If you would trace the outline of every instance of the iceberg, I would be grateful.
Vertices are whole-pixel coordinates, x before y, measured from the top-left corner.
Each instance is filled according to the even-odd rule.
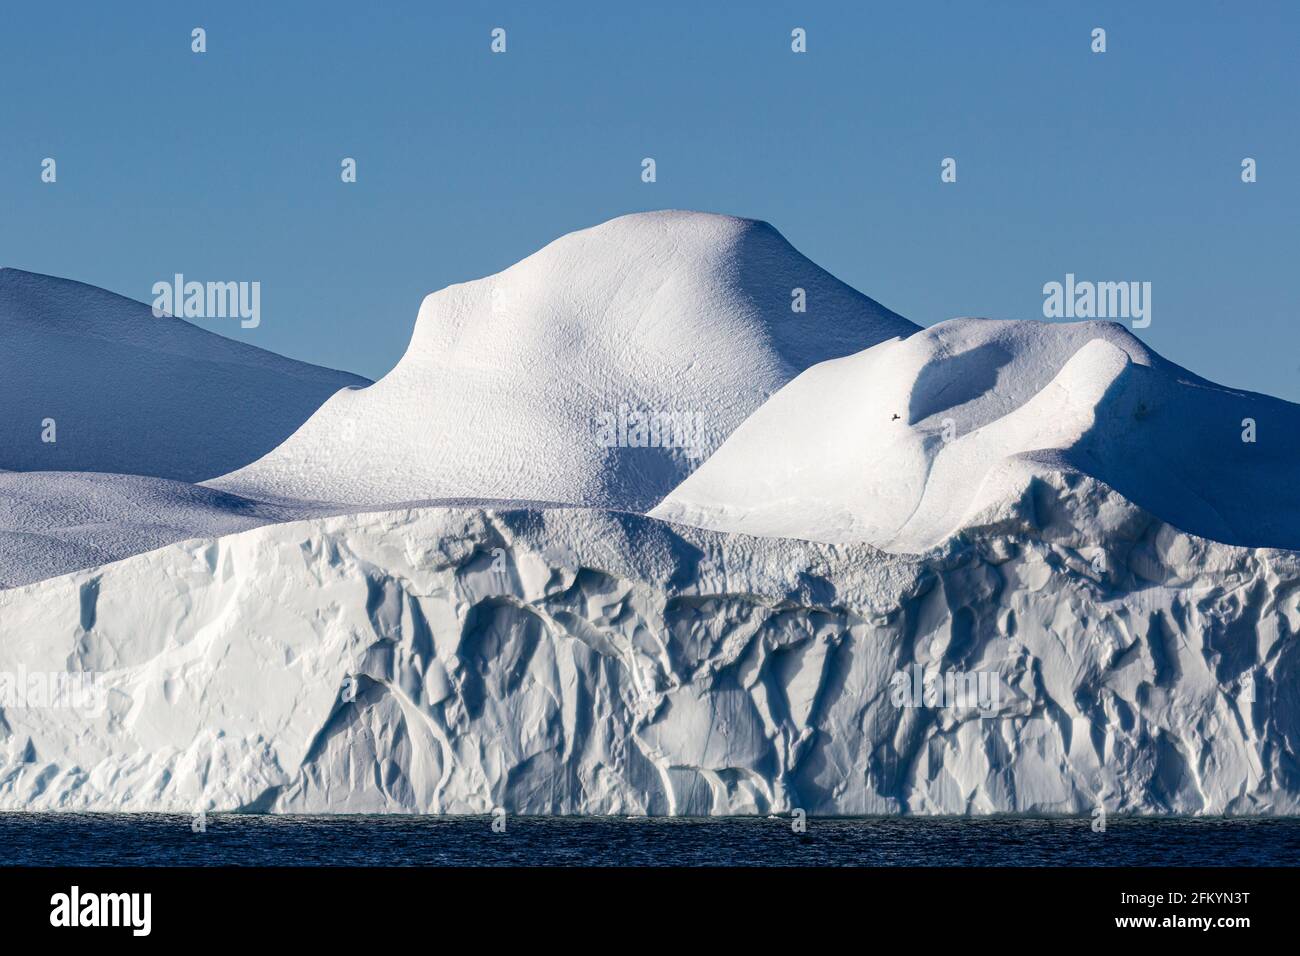
[[[318,376],[271,446],[220,444],[209,462],[156,455],[136,472],[110,456],[48,472],[0,459],[0,591],[0,809],[180,812],[647,814],[657,815],[1085,813],[1271,814],[1299,812],[1300,461],[1288,438],[1300,433],[1300,406],[1211,383],[1165,360],[1118,324],[953,320],[923,330],[818,269],[764,222],[669,211],[625,217],[560,239],[503,273],[429,295],[403,361],[371,386]],[[160,417],[158,447],[194,451],[175,417]],[[181,333],[197,364],[227,346]],[[116,398],[95,410],[111,427]]]

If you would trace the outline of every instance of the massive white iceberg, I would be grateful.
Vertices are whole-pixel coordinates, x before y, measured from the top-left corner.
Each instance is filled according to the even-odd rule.
[[[503,274],[430,296],[404,361],[374,387],[336,394],[284,444],[253,464],[206,485],[122,475],[0,474],[0,714],[0,808],[171,811],[688,814],[1088,812],[1279,814],[1300,811],[1300,650],[1300,462],[1283,437],[1300,431],[1296,405],[1216,386],[1160,358],[1116,324],[955,321],[921,331],[813,267],[765,224],[676,212],[627,218],[563,239]],[[598,440],[594,418],[619,405],[705,414],[703,450]],[[794,287],[804,290],[812,323],[790,308]]]

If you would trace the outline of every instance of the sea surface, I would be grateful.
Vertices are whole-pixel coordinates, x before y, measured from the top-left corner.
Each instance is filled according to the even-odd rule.
[[[500,833],[490,817],[208,815],[201,828],[191,817],[171,815],[0,813],[0,866],[152,866],[156,865],[357,866],[801,866],[1300,866],[1300,819],[1109,818],[1104,832],[1095,832],[1090,818],[809,818],[805,832],[795,832],[790,817],[689,819],[507,817]]]

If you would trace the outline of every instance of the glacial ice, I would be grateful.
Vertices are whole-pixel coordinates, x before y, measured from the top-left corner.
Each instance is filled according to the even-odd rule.
[[[313,519],[178,544],[112,564],[0,593],[0,671],[69,670],[99,675],[103,712],[3,707],[0,808],[69,810],[339,812],[683,814],[769,813],[801,808],[812,814],[1051,812],[1270,813],[1300,810],[1296,631],[1300,626],[1300,554],[1224,546],[1177,531],[1091,481],[1050,476],[1035,485],[1037,527],[976,529],[924,557],[889,555],[865,545],[832,545],[711,532],[622,513],[580,509],[421,508]],[[895,706],[890,679],[915,667],[996,674],[1001,690],[995,709]],[[1079,536],[1074,509],[1111,516],[1101,540]]]
[[[702,214],[657,213],[625,217],[561,239],[503,273],[429,295],[403,362],[376,385],[334,393],[336,374],[310,369],[274,428],[293,435],[257,460],[233,417],[211,430],[182,404],[133,422],[121,389],[135,364],[168,396],[194,372],[203,391],[226,375],[207,361],[235,344],[168,323],[156,340],[138,323],[101,320],[148,308],[113,297],[105,314],[68,307],[85,286],[0,273],[0,335],[26,346],[66,341],[65,379],[107,339],[122,368],[73,397],[106,422],[88,466],[110,471],[138,456],[143,475],[34,472],[27,458],[0,460],[0,490],[0,809],[138,811],[721,814],[805,811],[815,814],[1048,812],[1299,813],[1300,550],[1300,433],[1300,407],[1209,383],[1161,358],[1117,324],[953,320],[922,331],[816,268],[766,224]],[[596,442],[594,418],[622,406],[703,414],[698,448]],[[256,401],[270,400],[296,373],[276,357],[239,347],[236,371]],[[48,706],[41,679],[83,675],[96,694]],[[238,471],[200,486],[155,476],[216,474],[199,460],[206,440]],[[19,374],[0,404],[29,415],[47,392]],[[791,311],[792,287],[807,292],[808,314]]]

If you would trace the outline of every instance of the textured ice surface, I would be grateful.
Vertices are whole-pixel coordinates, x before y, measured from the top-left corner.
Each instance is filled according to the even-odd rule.
[[[275,503],[257,502],[180,481],[131,475],[59,472],[0,473],[0,588],[16,586],[107,563],[190,538],[223,536],[274,522],[334,513],[338,510],[301,502]]]
[[[33,583],[73,571],[96,567],[188,539],[220,537],[272,523],[414,506],[539,507],[543,502],[447,499],[432,501],[394,503],[384,506],[348,506],[288,500],[258,501],[183,482],[129,475],[55,472],[0,473],[0,589]]]
[[[675,527],[652,519],[587,510],[507,511],[431,508],[299,521],[169,548],[0,594],[0,672],[74,670],[100,675],[105,711],[4,708],[0,729],[0,808],[130,810],[372,811],[703,814],[806,810],[814,813],[1080,811],[1239,813],[1300,811],[1296,628],[1300,627],[1300,561],[1295,553],[1219,546],[1174,530],[1086,480],[1037,487],[1042,526],[1031,534],[976,532],[922,559],[887,555],[865,546],[816,545]],[[997,674],[1002,693],[987,717],[972,708],[896,707],[890,679],[914,667]],[[1075,532],[1074,508],[1109,514],[1102,539],[1085,540]]]
[[[1027,491],[1034,475],[1053,473],[1092,476],[1176,527],[1228,544],[1300,548],[1300,405],[1212,384],[1152,353],[1122,326],[1109,322],[1045,323],[962,319],[945,322],[916,334],[810,368],[778,393],[737,429],[724,445],[651,513],[657,517],[719,529],[839,542],[863,541],[894,552],[924,552],[964,529],[1000,515],[1033,523]],[[1080,512],[1081,533],[1098,518]]]
[[[810,365],[916,331],[917,327],[840,282],[801,255],[767,223],[699,213],[659,212],[626,216],[565,236],[498,275],[444,289],[425,298],[409,348],[396,368],[370,388],[336,395],[284,444],[258,462],[210,484],[248,497],[272,496],[370,504],[449,497],[526,499],[642,511],[661,499],[772,393]],[[658,434],[608,437],[599,431],[602,416],[631,417],[653,415],[676,424]],[[805,291],[807,312],[792,311],[792,289]]]
[[[0,270],[0,469],[117,472],[193,481],[213,477],[253,461],[280,443],[336,391],[368,384],[365,378],[296,361],[222,336],[173,317],[154,318],[150,306],[79,282],[5,268]],[[54,420],[57,442],[42,441],[45,420]]]

